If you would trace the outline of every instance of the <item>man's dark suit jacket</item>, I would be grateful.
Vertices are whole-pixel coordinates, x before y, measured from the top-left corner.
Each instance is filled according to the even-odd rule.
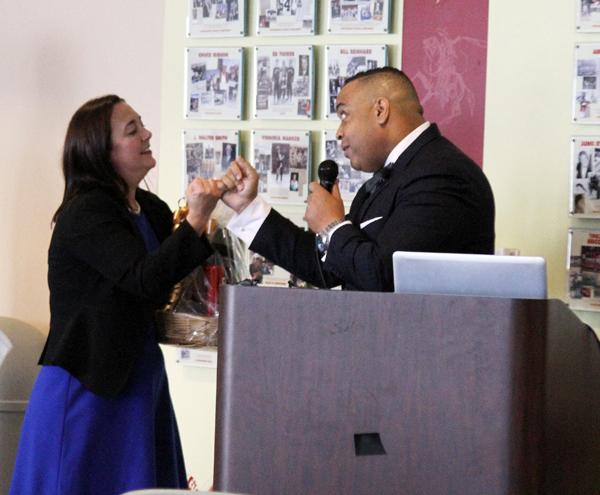
[[[98,188],[75,197],[61,212],[55,225],[49,250],[49,277],[51,319],[49,335],[39,364],[61,366],[77,378],[93,392],[108,397],[116,397],[125,387],[131,370],[144,342],[144,335],[153,328],[154,311],[166,303],[173,286],[211,254],[212,249],[205,236],[199,237],[186,221],[171,236],[172,214],[167,205],[154,195],[141,189],[137,191],[136,197],[161,244],[158,250],[148,254],[142,236],[124,203]]]
[[[341,284],[344,289],[372,291],[393,291],[392,255],[394,251],[448,252],[453,253],[494,254],[494,201],[490,185],[480,168],[455,146],[441,135],[436,125],[432,124],[401,155],[391,169],[389,177],[370,197],[363,187],[358,191],[346,218],[353,224],[340,227],[332,237],[322,269],[327,286],[331,287]],[[249,247],[306,281],[318,286],[323,286],[315,250],[315,235],[301,229],[272,209]]]

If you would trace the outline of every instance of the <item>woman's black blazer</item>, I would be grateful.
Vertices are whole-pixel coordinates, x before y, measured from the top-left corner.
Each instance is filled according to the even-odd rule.
[[[62,366],[93,392],[106,397],[116,397],[124,389],[133,366],[142,348],[145,333],[154,327],[154,312],[167,302],[171,287],[202,262],[213,252],[206,236],[200,236],[185,222],[171,235],[172,215],[167,205],[156,196],[146,191],[137,190],[136,197],[161,243],[160,248],[148,254],[141,234],[124,203],[103,190],[98,188],[81,194],[67,204],[57,218],[49,248],[48,273],[51,318],[49,335],[40,359],[39,364]]]

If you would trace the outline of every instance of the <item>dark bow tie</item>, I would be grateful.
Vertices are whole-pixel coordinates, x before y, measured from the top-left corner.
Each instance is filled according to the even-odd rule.
[[[365,192],[369,195],[375,192],[375,190],[383,184],[389,177],[391,173],[391,167],[384,167],[374,173],[372,177],[364,183],[365,188]]]

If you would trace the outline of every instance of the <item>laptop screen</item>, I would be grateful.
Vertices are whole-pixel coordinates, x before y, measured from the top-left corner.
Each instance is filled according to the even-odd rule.
[[[546,264],[544,258],[538,257],[437,253],[408,252],[398,251],[393,254],[394,286],[396,293],[457,295],[530,299],[543,299],[547,297]]]

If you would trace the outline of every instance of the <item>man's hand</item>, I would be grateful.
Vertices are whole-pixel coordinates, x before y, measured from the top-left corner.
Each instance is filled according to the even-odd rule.
[[[231,164],[229,168],[221,179],[225,189],[226,189],[222,197],[223,202],[237,213],[241,213],[257,196],[259,176],[253,166],[246,160],[242,157],[237,157]]]
[[[309,191],[304,219],[312,232],[317,233],[323,230],[331,223],[337,220],[344,218],[345,214],[343,201],[341,197],[337,181],[334,185],[331,194],[319,184],[316,180],[309,185]]]

